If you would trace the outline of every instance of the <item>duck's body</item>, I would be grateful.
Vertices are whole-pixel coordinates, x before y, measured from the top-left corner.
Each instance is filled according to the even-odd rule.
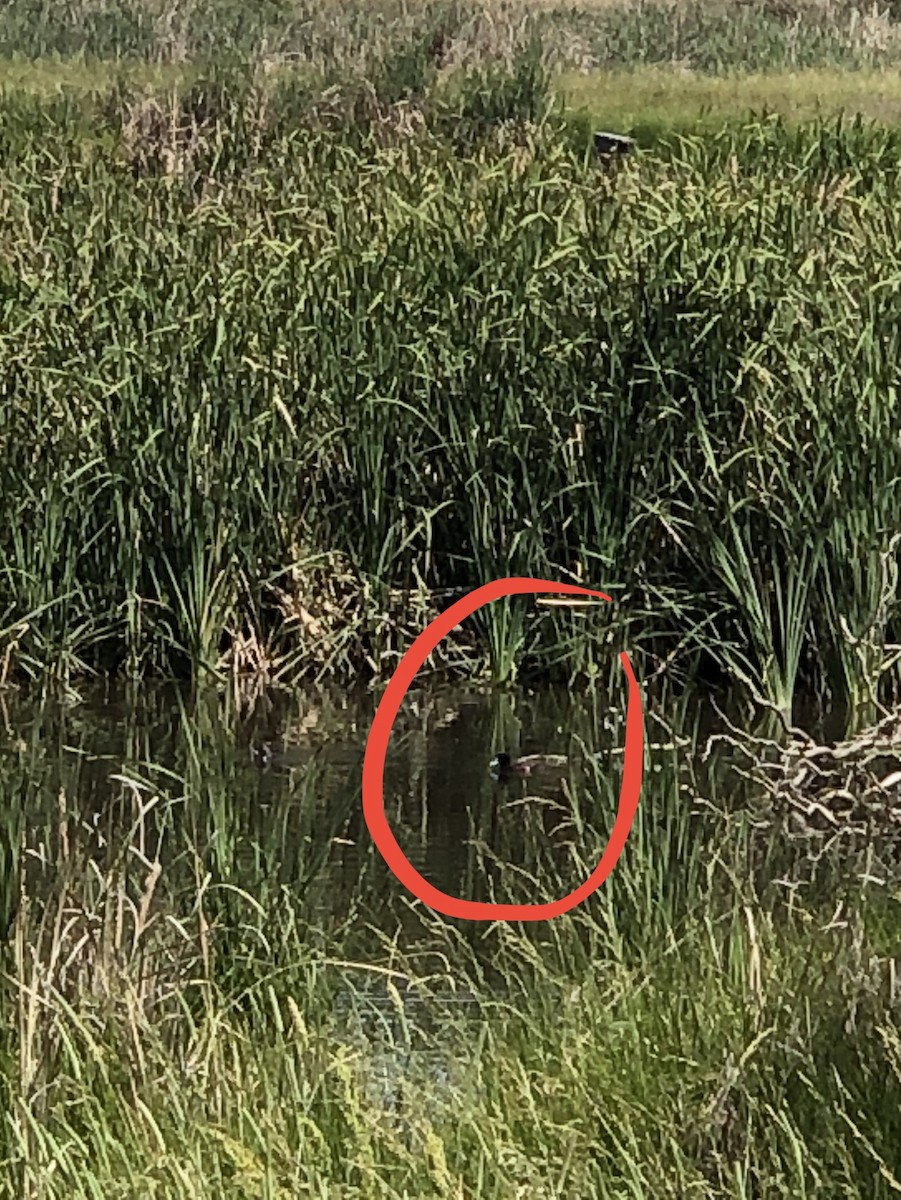
[[[262,768],[285,766],[294,766],[299,764],[309,757],[308,752],[302,747],[295,746],[282,749],[275,748],[268,741],[252,746],[251,755],[255,763]]]
[[[596,152],[601,156],[620,155],[630,154],[636,149],[636,141],[630,137],[620,134],[604,131],[594,132],[594,144]]]
[[[567,776],[569,768],[569,759],[562,755],[554,755],[536,754],[513,758],[506,751],[497,754],[490,764],[491,771],[500,778],[523,777],[521,778],[539,777],[545,779],[560,779]]]

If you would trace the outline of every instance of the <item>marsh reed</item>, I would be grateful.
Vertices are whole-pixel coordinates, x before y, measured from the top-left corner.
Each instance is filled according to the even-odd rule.
[[[540,37],[548,62],[584,70],[659,64],[715,74],[739,71],[798,70],[827,64],[850,70],[897,64],[901,55],[898,12],[894,3],[872,4],[862,0],[693,0],[676,4],[668,0],[448,0],[273,0],[249,8],[236,0],[127,0],[68,0],[53,6],[53,21],[48,21],[43,0],[9,0],[0,14],[0,57],[17,55],[27,60],[81,59],[182,65],[234,55],[260,58],[270,66],[286,62],[359,77],[391,58],[395,67],[414,58],[419,46],[428,50],[445,66],[466,67],[492,60],[511,61],[533,31]]]
[[[653,664],[678,647],[684,666],[736,676],[788,717],[799,686],[848,704],[892,687],[891,645],[898,640],[899,332],[896,318],[898,138],[854,123],[792,129],[768,120],[646,154],[611,176],[582,149],[579,130],[546,99],[546,78],[527,55],[510,74],[481,76],[431,104],[388,104],[366,85],[313,98],[301,82],[220,75],[154,101],[167,119],[147,121],[147,100],[123,85],[91,102],[9,97],[1,217],[6,337],[2,340],[0,598],[6,672],[76,677],[87,670],[199,673],[265,669],[283,680],[311,670],[381,670],[443,595],[505,573],[589,579],[615,594],[615,614],[600,621],[552,610],[527,622],[519,611],[488,612],[468,643],[471,666],[596,671],[618,637]]]

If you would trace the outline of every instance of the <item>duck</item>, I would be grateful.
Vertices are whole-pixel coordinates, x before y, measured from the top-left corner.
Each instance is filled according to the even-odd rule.
[[[605,131],[597,131],[593,136],[595,150],[598,155],[603,156],[632,154],[635,150],[637,144],[633,138],[621,134]]]
[[[297,765],[309,756],[303,747],[295,746],[279,749],[275,748],[268,742],[254,744],[251,748],[251,757],[255,764],[264,770],[274,766],[288,766]]]
[[[513,758],[508,752],[498,752],[491,761],[489,770],[500,779],[516,777],[528,778],[533,777],[562,779],[567,776],[569,769],[569,759],[563,755],[534,754]]]
[[[250,748],[250,756],[253,762],[259,767],[264,768],[271,765],[273,756],[273,752],[270,743],[266,742],[252,744]]]

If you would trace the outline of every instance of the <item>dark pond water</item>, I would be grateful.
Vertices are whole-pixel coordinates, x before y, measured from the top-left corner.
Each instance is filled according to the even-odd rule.
[[[103,829],[106,845],[143,836],[143,854],[172,865],[192,846],[214,878],[257,895],[279,888],[294,889],[327,928],[354,913],[358,921],[389,931],[409,914],[410,898],[374,849],[362,816],[361,771],[366,739],[379,694],[316,690],[239,700],[220,693],[197,694],[163,687],[65,699],[6,694],[0,767],[5,795],[7,860],[13,860],[23,837],[33,851],[53,858],[60,811],[85,828]],[[625,703],[623,698],[588,689],[577,696],[562,689],[489,691],[456,687],[423,689],[407,694],[392,735],[385,770],[385,810],[400,845],[422,875],[446,892],[476,899],[508,900],[510,872],[556,863],[556,886],[568,891],[584,878],[573,861],[574,848],[593,865],[615,817],[621,774]],[[651,713],[645,725],[649,749],[645,791],[674,812],[680,803],[679,775],[688,739],[667,749],[668,735]],[[569,755],[574,769],[564,782],[497,781],[488,766],[498,750]],[[271,761],[263,766],[255,754],[263,744],[272,748]]]
[[[347,973],[335,999],[343,1027],[371,1047],[373,1087],[387,1095],[403,1071],[402,1033],[387,976],[379,969],[366,978],[366,964],[385,961],[385,944],[393,944],[426,975],[443,955],[445,1004],[468,1005],[465,972],[449,968],[434,917],[404,890],[373,845],[362,814],[361,773],[365,741],[380,695],[324,689],[248,698],[159,687],[63,699],[9,692],[4,698],[0,779],[4,800],[0,917],[9,940],[24,891],[31,897],[23,937],[41,955],[42,906],[85,928],[87,939],[112,926],[112,937],[125,944],[146,914],[155,914],[157,931],[194,929],[200,894],[210,926],[219,926],[230,988],[241,968],[255,987],[302,947],[328,957]],[[431,883],[458,897],[525,902],[565,894],[585,878],[602,853],[616,812],[625,714],[601,690],[574,697],[564,690],[494,692],[457,687],[420,689],[407,695],[391,737],[384,780],[386,811],[395,835],[411,862]],[[571,755],[572,776],[550,785],[520,780],[499,783],[489,772],[490,759],[501,751]],[[434,1058],[436,1077],[451,1079],[452,1064],[440,1054],[434,1004],[417,1005],[416,989],[404,989],[405,1013]],[[484,927],[459,922],[461,955],[478,946]],[[264,743],[272,747],[272,763],[262,767],[253,752]],[[290,925],[301,922],[304,933],[285,951]],[[177,953],[163,937],[161,954]],[[384,1063],[372,1047],[384,1047]]]
[[[369,1046],[369,1084],[389,1107],[415,1041],[436,1079],[453,1084],[454,1057],[441,1052],[442,1022],[452,1027],[451,1005],[468,1006],[474,977],[500,996],[506,987],[502,933],[433,915],[405,891],[372,844],[362,813],[361,776],[364,746],[380,693],[325,689],[256,697],[158,687],[64,699],[13,692],[0,696],[3,821],[0,831],[0,914],[7,941],[17,923],[27,953],[43,954],[44,907],[74,929],[70,963],[103,931],[128,951],[154,918],[162,958],[192,940],[198,974],[205,935],[197,915],[219,936],[219,967],[232,991],[263,986],[267,978],[309,954],[329,963],[339,977],[332,1008],[348,1038]],[[526,903],[559,897],[582,883],[601,857],[616,815],[624,744],[625,694],[587,691],[424,687],[407,695],[392,735],[385,772],[386,813],[402,849],[423,876],[447,893],[471,899]],[[730,911],[738,894],[821,886],[830,905],[841,870],[819,886],[807,864],[770,834],[740,833],[741,785],[724,752],[702,763],[703,737],[712,725],[709,707],[696,697],[645,696],[646,766],[640,809],[620,867],[584,908],[618,948],[631,936],[637,960],[695,906]],[[561,782],[497,781],[488,769],[496,751],[569,755],[573,769]],[[530,927],[537,954],[554,952],[553,921]],[[439,1007],[432,984],[422,1006],[412,975],[442,979]],[[273,762],[261,767],[253,750],[265,743],[273,748]],[[27,892],[29,919],[16,922]],[[473,1017],[473,1053],[481,1027]],[[570,926],[572,954],[580,934]]]

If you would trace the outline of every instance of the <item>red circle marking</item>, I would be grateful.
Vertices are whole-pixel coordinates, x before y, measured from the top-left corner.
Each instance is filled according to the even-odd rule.
[[[492,581],[469,593],[433,620],[408,649],[389,681],[370,728],[364,757],[362,787],[364,816],[372,838],[392,872],[410,892],[434,910],[449,916],[472,920],[511,920],[534,921],[552,918],[571,910],[593,893],[611,873],[622,852],[636,814],[642,782],[644,739],[640,692],[627,653],[619,654],[629,684],[623,776],[616,819],[609,841],[599,863],[588,879],[572,892],[552,902],[535,904],[498,904],[461,899],[442,892],[427,881],[404,855],[387,821],[384,808],[383,783],[384,764],[390,735],[403,698],[427,657],[456,625],[484,604],[507,595],[547,593],[585,595],[611,601],[605,593],[573,585],[544,580],[516,577]]]

